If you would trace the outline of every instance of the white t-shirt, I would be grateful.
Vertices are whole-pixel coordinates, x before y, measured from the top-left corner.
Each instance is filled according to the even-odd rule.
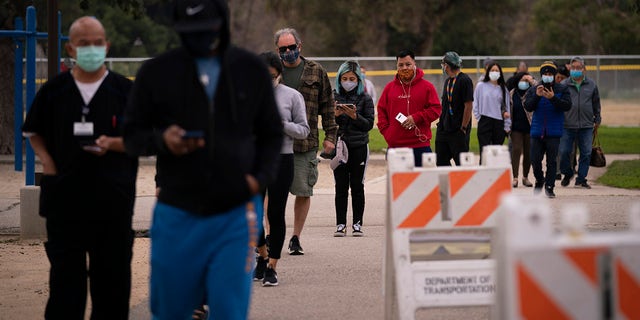
[[[102,83],[108,74],[108,69],[101,78],[95,82],[89,83],[79,82],[74,77],[74,82],[75,82],[82,96],[85,106],[88,105]]]

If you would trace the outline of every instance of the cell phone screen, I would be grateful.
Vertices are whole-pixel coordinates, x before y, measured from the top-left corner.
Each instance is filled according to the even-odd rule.
[[[182,137],[182,139],[192,139],[203,138],[204,136],[204,131],[198,130],[194,131],[186,131],[185,133]]]

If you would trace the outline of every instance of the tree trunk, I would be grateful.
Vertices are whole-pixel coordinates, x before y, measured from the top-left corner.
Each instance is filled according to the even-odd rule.
[[[0,154],[4,155],[9,154],[13,154],[15,149],[14,140],[14,110],[14,69],[15,71],[14,59],[13,40],[9,38],[0,38]]]

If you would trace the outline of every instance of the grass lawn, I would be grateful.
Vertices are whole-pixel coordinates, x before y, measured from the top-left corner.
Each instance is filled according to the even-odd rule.
[[[608,127],[604,126],[599,128],[598,133],[599,138],[603,151],[607,154],[635,154],[640,153],[640,127]],[[598,179],[598,183],[614,187],[633,189],[640,189],[640,160],[631,160],[627,161],[615,161],[609,165],[605,174]],[[369,146],[372,153],[382,153],[388,147],[379,130],[374,128],[370,133],[370,141]],[[475,128],[471,131],[470,150],[477,154],[479,150]],[[324,137],[324,132],[320,129],[320,142]],[[435,127],[433,133],[435,138]],[[504,144],[508,144],[507,139]]]
[[[598,133],[602,148],[605,154],[631,154],[640,153],[640,127],[606,127],[604,126],[599,128]],[[387,144],[377,128],[370,131],[370,139],[369,148],[372,153],[381,153],[387,148]],[[477,138],[476,129],[472,128],[470,143],[470,151],[477,154],[479,150]],[[320,141],[324,140],[324,132],[320,129]],[[434,127],[432,131],[434,138],[432,138],[432,146],[434,145],[435,131]],[[505,144],[509,143],[505,138]]]
[[[605,174],[598,178],[596,182],[609,186],[628,189],[640,189],[640,160],[615,160],[607,168]]]

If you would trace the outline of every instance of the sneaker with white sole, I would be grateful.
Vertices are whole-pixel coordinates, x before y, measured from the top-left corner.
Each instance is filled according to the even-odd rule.
[[[360,224],[361,223],[357,223],[353,225],[352,228],[353,229],[352,234],[355,237],[360,237],[364,235],[363,230],[362,232],[362,228]]]
[[[254,270],[253,280],[255,281],[259,281],[263,280],[265,272],[269,259],[267,258],[265,259],[258,255],[256,258],[256,266]]]
[[[277,273],[274,269],[268,266],[265,271],[264,275],[264,279],[262,281],[262,286],[278,286],[278,282]]]
[[[346,235],[346,225],[344,224],[338,224],[337,227],[336,231],[334,233],[334,237],[345,237]]]
[[[294,235],[290,240],[288,248],[288,251],[290,255],[304,255],[304,251],[300,244],[299,238],[298,237]]]

